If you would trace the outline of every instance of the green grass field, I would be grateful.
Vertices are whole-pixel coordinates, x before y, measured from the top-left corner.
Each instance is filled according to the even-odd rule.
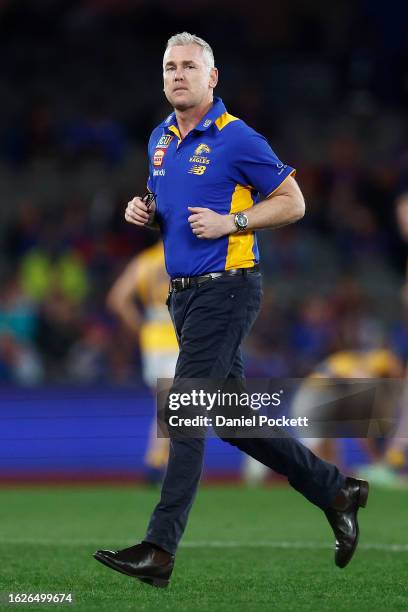
[[[372,490],[367,508],[360,511],[361,540],[359,548],[350,566],[343,571],[336,568],[333,561],[333,537],[324,515],[289,488],[273,487],[250,489],[233,487],[201,488],[190,518],[189,526],[178,554],[171,584],[168,589],[155,589],[109,569],[93,560],[92,554],[96,548],[121,548],[136,542],[143,536],[147,519],[159,492],[136,488],[106,488],[4,489],[0,491],[0,592],[73,592],[76,605],[63,608],[85,611],[164,610],[226,611],[295,610],[377,611],[386,608],[391,611],[408,609],[408,539],[407,518],[408,492]],[[13,609],[55,609],[55,606],[24,604]]]

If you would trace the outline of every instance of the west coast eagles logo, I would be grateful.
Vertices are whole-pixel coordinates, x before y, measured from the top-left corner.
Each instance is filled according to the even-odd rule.
[[[195,155],[200,155],[204,153],[210,153],[211,150],[209,146],[203,143],[202,143],[198,145],[198,147],[194,150]]]
[[[202,175],[205,171],[210,163],[210,159],[202,154],[208,154],[212,151],[210,147],[204,143],[200,143],[196,148],[193,155],[190,157],[189,162],[194,164],[188,171],[188,173],[198,175]]]

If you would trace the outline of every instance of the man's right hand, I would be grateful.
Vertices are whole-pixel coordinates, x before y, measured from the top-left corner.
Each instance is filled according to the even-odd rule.
[[[125,218],[127,222],[132,223],[138,226],[148,226],[153,224],[154,217],[155,213],[155,204],[154,202],[148,207],[146,203],[139,197],[135,197],[130,201],[128,202],[125,213]]]

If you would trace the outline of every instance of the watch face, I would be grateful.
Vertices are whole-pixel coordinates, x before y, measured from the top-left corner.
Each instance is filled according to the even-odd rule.
[[[237,226],[242,229],[245,229],[248,224],[248,219],[246,215],[242,213],[238,213],[235,218]]]

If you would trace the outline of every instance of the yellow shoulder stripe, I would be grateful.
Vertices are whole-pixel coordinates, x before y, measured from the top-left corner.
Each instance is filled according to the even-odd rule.
[[[220,131],[227,125],[231,122],[238,120],[240,119],[232,115],[227,112],[226,112],[220,116],[215,122],[216,125]]]

